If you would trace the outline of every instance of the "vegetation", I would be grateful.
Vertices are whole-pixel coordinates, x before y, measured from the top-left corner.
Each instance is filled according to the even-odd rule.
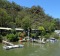
[[[49,39],[50,38],[50,34],[48,32],[44,37],[47,39]]]
[[[16,34],[7,34],[7,36],[6,36],[8,40],[13,42],[18,41],[18,35]]]
[[[56,38],[54,39],[59,39],[59,34],[56,33],[52,33],[51,36],[52,37]]]
[[[45,13],[43,9],[44,8],[42,8],[39,6],[32,6],[31,8],[23,7],[19,5],[18,5],[14,2],[10,3],[9,1],[5,0],[1,0],[0,3],[0,26],[3,27],[12,27],[10,28],[15,27],[28,28],[26,27],[37,28],[37,30],[39,26],[43,26],[44,28],[49,30],[50,31],[55,30],[53,29],[57,29],[60,27],[58,27],[60,24],[59,25],[60,21],[59,19],[55,19],[52,17],[46,14]]]
[[[47,37],[48,35],[47,36],[46,34],[46,31],[49,31],[50,34],[52,32],[56,29],[60,29],[60,20],[58,17],[57,19],[52,17],[53,16],[50,16],[46,14],[45,13],[42,7],[38,6],[32,6],[31,8],[25,7],[18,5],[14,2],[10,2],[6,0],[0,0],[0,27],[10,27],[14,29],[16,27],[22,28],[26,30],[26,28],[28,32],[28,28],[35,29],[39,29],[40,31],[40,35],[45,35],[46,35],[45,38],[46,37],[49,38]],[[16,39],[16,31],[14,30],[13,29],[12,34],[8,34],[7,37],[9,39],[12,41],[13,41]],[[21,35],[23,35],[22,33]],[[14,40],[12,40],[12,39],[13,39]]]

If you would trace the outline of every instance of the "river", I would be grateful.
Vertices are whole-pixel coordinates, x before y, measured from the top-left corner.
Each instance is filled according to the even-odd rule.
[[[3,45],[4,44],[0,43],[0,56],[60,56],[60,41],[53,43],[40,44],[38,43],[31,43],[29,42],[25,43],[27,42],[23,43],[24,45],[24,47],[22,48],[18,48],[7,50],[3,49]]]

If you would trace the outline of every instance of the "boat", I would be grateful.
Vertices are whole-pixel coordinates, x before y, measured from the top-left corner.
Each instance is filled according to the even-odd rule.
[[[11,46],[3,46],[3,50],[4,49],[8,50],[14,48]]]
[[[21,48],[25,46],[21,44],[17,45],[15,45],[11,43],[4,40],[2,42],[6,45],[2,47],[4,48],[2,49],[6,49],[6,50],[14,48]]]
[[[25,46],[21,44],[20,45],[16,45],[10,46],[3,46],[3,49],[10,50],[8,49],[19,48],[23,48]]]
[[[46,40],[48,42],[54,43],[58,40],[54,38],[51,38]]]
[[[21,48],[25,46],[21,44],[19,45],[14,45],[11,47],[16,48]]]

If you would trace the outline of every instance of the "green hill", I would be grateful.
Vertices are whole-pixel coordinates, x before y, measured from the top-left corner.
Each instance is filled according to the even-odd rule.
[[[16,27],[25,28],[23,29],[30,27],[36,29],[38,29],[38,27],[42,26],[47,30],[51,30],[60,29],[60,23],[59,25],[60,20],[58,19],[56,19],[51,16],[47,15],[44,11],[42,7],[38,6],[32,6],[31,8],[25,7],[18,5],[14,2],[12,2],[12,3],[6,0],[0,0],[0,27],[12,27],[10,28]]]

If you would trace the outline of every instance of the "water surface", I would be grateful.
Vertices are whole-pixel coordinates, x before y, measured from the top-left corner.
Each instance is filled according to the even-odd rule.
[[[1,47],[4,45],[0,43],[0,56],[60,56],[60,41],[53,43],[40,44],[34,43],[28,43],[30,42],[26,43],[22,43],[24,44],[24,48],[18,48],[7,50],[5,50]]]

